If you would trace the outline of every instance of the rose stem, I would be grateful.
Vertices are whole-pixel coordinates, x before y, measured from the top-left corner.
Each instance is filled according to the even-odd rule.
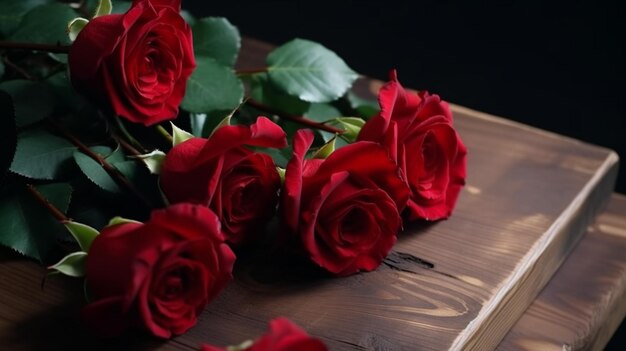
[[[9,67],[15,71],[19,74],[24,78],[28,80],[33,80],[34,78],[27,72],[16,64],[11,61],[6,57],[3,57],[3,62]]]
[[[61,127],[53,122],[53,124],[59,132],[82,152],[100,164],[105,171],[120,185],[130,191],[149,208],[153,208],[151,201],[146,198],[121,172],[96,153],[94,152],[74,136],[70,134]]]
[[[43,51],[53,53],[69,53],[70,46],[58,44],[53,45],[47,44],[30,43],[18,42],[4,41],[0,40],[0,49],[9,49],[26,50]]]
[[[155,128],[159,134],[171,145],[173,142],[173,138],[171,134],[162,126],[157,124]]]
[[[54,218],[63,223],[69,221],[69,218],[64,214],[57,208],[46,199],[32,184],[25,184],[28,191],[38,203],[40,203]]]
[[[268,68],[266,67],[262,67],[264,68],[245,69],[236,71],[237,75],[242,76],[247,76],[256,74],[260,73],[264,73],[268,72]]]
[[[252,99],[248,99],[245,103],[257,109],[277,116],[280,118],[298,123],[308,127],[323,130],[332,133],[342,134],[345,132],[343,130],[338,128],[321,123],[313,121],[304,117],[284,113],[279,111],[274,108],[260,103]]]
[[[61,223],[65,223],[71,221],[67,216],[51,203],[31,184],[25,184],[25,186],[30,195],[41,205],[57,220]],[[66,251],[70,252],[75,251],[65,243],[60,242],[59,245]],[[44,282],[42,279],[42,287]]]
[[[122,133],[124,136],[132,145],[143,153],[146,153],[146,150],[140,142],[131,135],[124,125],[122,120],[118,116],[112,117],[115,121],[118,128]]]
[[[134,156],[139,156],[143,154],[140,152],[127,142],[124,140],[115,135],[113,137],[114,139],[125,151]]]

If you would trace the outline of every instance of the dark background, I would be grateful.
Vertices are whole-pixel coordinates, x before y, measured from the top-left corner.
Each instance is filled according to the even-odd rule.
[[[257,1],[253,2],[186,0],[182,5],[198,16],[226,16],[244,34],[279,45],[297,36],[317,41],[338,53],[358,73],[385,80],[390,68],[397,68],[401,82],[406,86],[438,93],[448,101],[611,148],[626,160],[626,109],[624,96],[626,92],[626,2],[574,1],[560,4],[552,2],[504,1],[494,2],[398,1]],[[617,190],[626,194],[626,172],[620,172]]]
[[[626,2],[577,1],[559,2],[500,1],[496,2],[398,1],[259,1],[255,2],[184,0],[182,5],[197,16],[225,16],[246,35],[277,44],[299,37],[318,41],[337,53],[358,73],[385,80],[390,68],[397,68],[401,82],[406,86],[438,93],[448,101],[614,149],[626,161]],[[626,194],[626,172],[621,170],[616,191]],[[618,337],[623,341],[626,329],[623,324],[608,349],[617,349]]]

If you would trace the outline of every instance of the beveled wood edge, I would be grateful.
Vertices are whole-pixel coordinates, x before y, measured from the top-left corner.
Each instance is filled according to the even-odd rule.
[[[604,349],[626,316],[626,277],[623,277],[617,284],[617,288],[611,296],[612,303],[609,302],[608,306],[615,305],[611,308],[608,307],[601,311],[601,315],[595,316],[599,320],[604,320],[604,323],[600,323],[599,328],[595,332],[592,343],[588,350],[599,351],[604,350]],[[613,193],[612,198],[616,198],[620,201],[626,202],[626,194]],[[626,241],[626,236],[623,237]],[[626,228],[621,229],[626,230]]]
[[[511,299],[515,292],[515,287],[522,280],[530,279],[523,276],[532,273],[540,258],[544,256],[550,245],[570,225],[569,220],[586,205],[585,202],[598,187],[602,186],[602,182],[608,176],[611,171],[615,173],[610,186],[614,188],[614,183],[619,156],[611,149],[602,165],[568,206],[533,246],[519,263],[517,267],[504,281],[504,285],[497,293],[494,298],[482,307],[475,319],[470,322],[464,331],[459,334],[449,350],[476,350],[476,338],[494,323],[493,318],[497,310],[501,308],[501,304]],[[518,317],[509,321],[505,332],[498,336],[498,342],[493,345],[495,347],[514,324]],[[548,281],[544,279],[530,300],[531,303]],[[488,118],[495,121],[502,121],[502,119],[488,114],[478,113],[483,118]],[[551,277],[563,261],[565,256],[559,264],[552,268]],[[586,231],[586,226],[576,238],[575,243]],[[608,201],[608,196],[602,205],[596,211],[600,210]]]

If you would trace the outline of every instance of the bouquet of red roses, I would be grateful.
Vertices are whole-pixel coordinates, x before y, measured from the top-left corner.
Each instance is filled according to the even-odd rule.
[[[0,94],[1,152],[0,243],[49,266],[51,272],[85,278],[89,301],[81,315],[88,328],[100,336],[116,336],[130,328],[141,328],[162,339],[182,334],[195,324],[198,316],[232,279],[236,256],[254,250],[274,250],[302,259],[337,277],[375,270],[390,251],[405,222],[442,220],[451,214],[465,178],[466,150],[453,125],[453,118],[447,104],[434,94],[409,92],[400,85],[395,70],[380,91],[377,105],[359,97],[350,90],[358,75],[334,53],[318,43],[296,38],[268,54],[265,67],[239,67],[236,63],[242,40],[237,29],[224,18],[196,18],[181,9],[180,0],[86,1],[69,2],[8,0],[0,3],[0,11],[8,20],[0,22]],[[234,350],[323,350],[325,346],[282,318],[271,322],[269,334]],[[205,344],[204,350],[219,350]]]

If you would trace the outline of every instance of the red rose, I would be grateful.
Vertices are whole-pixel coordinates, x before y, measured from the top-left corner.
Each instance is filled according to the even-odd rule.
[[[185,94],[186,82],[195,67],[191,29],[180,15],[180,0],[135,0],[127,13],[101,16],[91,20],[80,33],[71,47],[69,55],[69,63],[71,80],[78,90],[85,92],[96,101],[111,107],[115,113],[133,122],[151,125],[177,116],[179,106]]]
[[[411,193],[407,206],[408,218],[412,220],[417,219],[435,220],[449,217],[454,207],[460,191],[465,182],[467,149],[453,127],[453,119],[448,104],[435,95],[431,95],[427,92],[412,94],[404,90],[397,79],[396,72],[392,71],[389,76],[391,80],[380,89],[379,102],[382,111],[366,123],[360,132],[358,140],[378,142],[388,149],[391,156],[401,168]]]
[[[278,318],[270,321],[269,331],[263,336],[247,347],[241,346],[236,350],[247,351],[326,351],[328,350],[324,343],[318,339],[313,338],[294,324],[285,318]],[[202,351],[226,351],[232,348],[221,348],[209,345],[202,345]]]
[[[167,154],[161,172],[160,179],[161,187],[168,200],[174,203],[181,202],[190,202],[209,206],[220,218],[227,241],[237,244],[253,239],[254,234],[258,233],[258,229],[268,221],[274,213],[278,198],[278,191],[280,187],[280,178],[273,161],[268,155],[251,151],[245,146],[272,147],[286,147],[286,136],[282,129],[265,117],[259,117],[256,123],[250,126],[224,126],[215,131],[209,139],[192,138],[176,146]]]
[[[204,207],[187,204],[182,204],[155,211],[147,223],[126,223],[105,227],[93,242],[86,259],[86,279],[92,302],[81,311],[83,319],[91,330],[102,336],[115,336],[132,326],[144,328],[157,337],[166,338],[183,333],[195,324],[197,316],[203,309],[225,286],[230,279],[235,257],[232,251],[224,242],[220,229],[220,224],[214,213]]]
[[[390,158],[386,150],[376,143],[358,142],[336,150],[326,159],[303,159],[314,138],[310,130],[301,130],[296,133],[293,143],[293,156],[287,166],[281,205],[283,220],[289,232],[299,239],[299,244],[316,264],[336,275],[348,275],[362,270],[370,271],[378,267],[396,241],[396,235],[401,226],[400,213],[405,207],[409,191],[399,174],[400,170]]]

